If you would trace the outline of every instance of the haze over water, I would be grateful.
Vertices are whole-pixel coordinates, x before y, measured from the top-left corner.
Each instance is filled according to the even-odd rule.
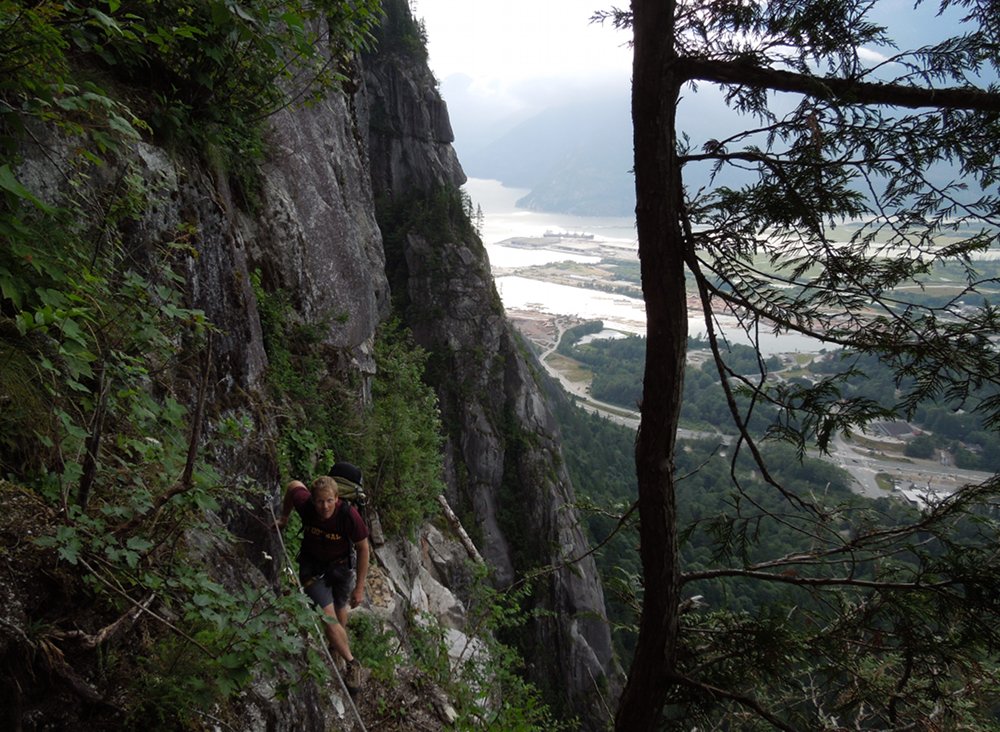
[[[633,217],[593,217],[531,211],[515,207],[516,201],[531,192],[527,189],[504,187],[499,181],[471,178],[463,187],[471,197],[474,207],[480,204],[485,216],[482,237],[489,251],[492,265],[496,267],[519,266],[537,263],[522,256],[526,254],[539,254],[541,263],[572,260],[577,261],[598,261],[593,257],[573,257],[561,253],[520,250],[520,254],[509,255],[519,251],[491,245],[512,237],[536,237],[550,231],[594,234],[595,238],[620,246],[634,254],[637,250],[637,241]],[[500,260],[511,255],[512,265]]]

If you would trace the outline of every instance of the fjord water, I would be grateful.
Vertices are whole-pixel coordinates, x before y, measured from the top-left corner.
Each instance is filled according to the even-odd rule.
[[[474,207],[481,206],[485,217],[482,235],[483,241],[488,245],[516,236],[524,237],[541,236],[545,231],[576,232],[593,234],[596,238],[621,246],[635,254],[637,245],[634,219],[630,217],[595,217],[531,211],[516,207],[516,201],[529,193],[529,189],[505,188],[499,181],[472,178],[463,187],[471,198]],[[494,249],[490,248],[492,266],[523,266],[527,263],[522,260],[513,265],[492,260]],[[565,261],[567,256],[555,253],[548,253],[555,258],[547,261]]]
[[[559,315],[571,315],[586,319],[602,319],[609,328],[642,335],[645,331],[645,313],[643,300],[586,288],[575,287],[504,273],[508,269],[566,261],[596,263],[600,258],[546,250],[524,249],[500,246],[499,242],[514,237],[540,237],[547,231],[593,234],[596,239],[621,248],[630,256],[636,256],[637,244],[634,220],[622,217],[592,217],[530,211],[516,207],[516,201],[527,193],[526,189],[506,188],[498,181],[472,178],[463,187],[471,199],[474,211],[479,206],[483,214],[481,235],[493,269],[498,292],[506,310],[528,310]],[[815,352],[823,348],[823,343],[795,334],[774,335],[762,332],[759,339],[764,354],[803,352]],[[733,317],[718,317],[716,326],[732,343],[749,344],[749,338],[738,327]],[[688,324],[689,333],[693,336],[704,334],[707,328],[701,317],[691,317]]]

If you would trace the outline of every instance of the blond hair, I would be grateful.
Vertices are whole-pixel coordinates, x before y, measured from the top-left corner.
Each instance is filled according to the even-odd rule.
[[[336,481],[331,476],[320,476],[314,480],[311,486],[311,492],[314,496],[322,491],[331,491],[335,498],[339,497],[339,487]]]

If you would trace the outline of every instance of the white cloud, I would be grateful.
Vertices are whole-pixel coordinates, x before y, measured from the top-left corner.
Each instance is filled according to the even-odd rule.
[[[882,64],[889,61],[889,57],[882,53],[868,48],[859,48],[857,51],[858,56],[861,61],[874,65]]]
[[[412,0],[413,15],[425,22],[431,68],[440,80],[455,74],[470,76],[474,87],[492,95],[525,93],[517,85],[527,79],[550,78],[583,80],[610,74],[625,75],[630,67],[631,52],[626,46],[630,36],[609,26],[590,23],[590,17],[602,5],[600,0],[508,0],[500,3],[495,0]]]

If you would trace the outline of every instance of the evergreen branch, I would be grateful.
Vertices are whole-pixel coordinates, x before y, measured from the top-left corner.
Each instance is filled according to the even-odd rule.
[[[516,590],[526,583],[547,575],[554,573],[579,562],[595,553],[611,541],[625,526],[629,518],[638,508],[638,501],[632,503],[626,512],[619,517],[617,522],[605,538],[578,556],[560,561],[531,571],[512,583],[504,590],[505,594]]]
[[[760,717],[768,722],[776,728],[788,732],[797,732],[797,728],[789,726],[772,713],[759,704],[756,700],[688,677],[681,674],[673,673],[668,676],[670,681],[696,690],[712,697],[727,699],[751,710]]]
[[[729,409],[740,435],[732,463],[735,471],[735,455],[739,449],[739,444],[745,442],[759,467],[766,482],[776,488],[788,501],[805,509],[818,513],[818,509],[793,493],[788,491],[775,480],[769,471],[755,441],[749,433],[747,420],[742,417],[724,369],[724,362],[719,348],[718,337],[713,319],[709,293],[704,276],[701,272],[697,257],[690,255],[686,257],[688,266],[695,276],[706,324],[708,338]],[[688,242],[693,240],[689,218],[682,216]]]
[[[799,93],[817,99],[844,104],[862,104],[895,106],[909,108],[930,108],[1000,113],[1000,94],[972,87],[929,88],[887,83],[860,82],[854,79],[835,77],[822,77],[737,62],[690,56],[678,59],[675,63],[678,71],[688,79],[731,85],[739,85],[782,92]]]
[[[960,583],[956,580],[950,580],[938,582],[902,582],[882,580],[868,580],[849,576],[837,577],[803,577],[791,571],[778,573],[764,572],[751,569],[731,568],[721,568],[713,570],[704,570],[683,574],[682,581],[687,582],[725,578],[738,578],[751,579],[809,587],[854,587],[881,590],[922,591],[936,591],[955,586]]]

